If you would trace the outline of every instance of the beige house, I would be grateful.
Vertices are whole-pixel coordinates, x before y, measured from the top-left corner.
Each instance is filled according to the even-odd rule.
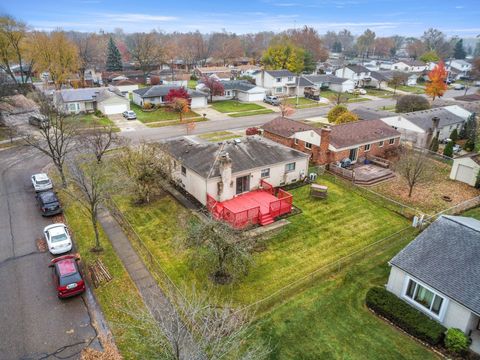
[[[450,179],[460,181],[468,184],[472,186],[475,186],[478,177],[480,173],[480,153],[472,153],[465,155],[461,156],[454,159],[450,175]]]
[[[93,87],[95,88],[64,89],[56,91],[54,95],[54,102],[56,107],[67,113],[74,114],[93,112],[97,110],[101,111],[104,115],[118,114],[130,109],[130,102],[116,87]]]
[[[262,179],[275,187],[295,182],[302,179],[307,175],[309,155],[257,136],[250,136],[245,138],[228,141],[221,143],[201,143],[195,142],[188,138],[183,138],[167,141],[166,148],[173,160],[173,166],[172,175],[175,181],[203,205],[207,205],[207,193],[217,201],[222,202],[253,190],[260,189]]]
[[[480,221],[472,218],[456,216],[441,216],[394,257],[389,263],[391,269],[386,289],[429,317],[448,328],[458,328],[473,340],[470,349],[480,354],[480,273],[478,269],[478,260],[480,256]]]

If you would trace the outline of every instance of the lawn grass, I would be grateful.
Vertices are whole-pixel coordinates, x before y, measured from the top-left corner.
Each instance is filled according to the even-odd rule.
[[[317,105],[318,103],[319,102],[303,97],[299,97],[298,100],[298,105]],[[292,97],[286,99],[287,104],[293,105],[297,105],[297,99],[296,97]]]
[[[403,85],[399,85],[401,86],[397,86],[397,90],[398,90],[415,94],[423,94],[425,93],[424,89],[419,87],[413,86]]]
[[[198,135],[199,138],[212,142],[217,142],[241,137],[241,135],[233,133],[229,131],[219,131],[215,132]]]
[[[396,111],[396,105],[390,105],[386,106],[383,106],[377,109],[382,110],[396,112],[395,109]]]
[[[214,102],[210,105],[213,109],[222,113],[242,112],[256,110],[264,110],[265,108],[257,104],[251,103],[243,103],[238,101],[232,100],[226,100]]]
[[[165,107],[162,107],[156,110],[152,111],[143,111],[141,107],[131,102],[131,109],[136,113],[137,119],[143,123],[149,123],[154,122],[167,121],[178,120],[179,117],[177,113],[167,111]],[[184,118],[200,117],[199,114],[192,111],[187,112],[189,113],[184,114]]]
[[[375,88],[366,88],[367,94],[368,95],[369,95],[381,98],[389,98],[393,97],[393,92],[386,90],[379,89]]]
[[[472,217],[478,220],[480,220],[480,207],[476,207],[476,208],[471,209],[461,214],[463,216]]]
[[[354,98],[349,98],[348,101],[349,103],[360,102],[371,101],[371,99],[359,97],[352,97]]]
[[[353,102],[369,101],[370,99],[360,97],[359,95],[351,94],[344,92],[346,93],[341,93],[341,95],[342,101]],[[328,99],[331,101],[336,101],[338,94],[339,93],[331,90],[321,90],[320,92],[320,96]]]
[[[169,126],[181,125],[185,125],[186,123],[185,122],[181,122],[178,120],[165,120],[167,121],[163,121],[147,123],[146,124],[147,127],[155,128]],[[193,123],[208,121],[208,118],[205,118],[202,117],[198,118],[190,118],[189,122],[195,122]]]
[[[382,286],[387,282],[389,271],[387,263],[410,239],[401,241],[388,249],[376,254],[372,254],[360,262],[341,271],[336,275],[324,281],[315,283],[309,288],[299,293],[289,301],[279,306],[252,325],[253,333],[252,338],[269,342],[273,350],[268,358],[273,360],[302,359],[439,359],[436,355],[369,311],[364,304],[366,291],[373,286]]]
[[[196,80],[188,80],[187,88],[194,89],[195,89],[198,83],[198,81]]]
[[[137,359],[140,353],[143,358],[156,358],[163,350],[152,348],[155,341],[148,338],[147,334],[140,333],[135,327],[142,325],[139,321],[121,310],[132,309],[137,309],[141,311],[147,310],[134,284],[105,234],[100,227],[101,246],[105,249],[99,254],[90,251],[94,244],[94,236],[91,223],[78,204],[64,194],[60,193],[69,229],[73,235],[76,247],[81,256],[84,266],[100,257],[114,279],[93,290],[99,303],[103,313],[114,336],[116,345],[125,359]]]
[[[408,196],[408,186],[405,180],[400,176],[387,182],[372,186],[371,189],[379,193],[416,209],[427,214],[433,214],[480,195],[480,191],[464,183],[448,179],[451,169],[450,165],[433,159],[429,159],[432,166],[432,170],[427,182],[415,186],[411,197]],[[441,196],[448,196],[453,200],[447,203]]]
[[[228,116],[233,117],[237,117],[252,116],[257,115],[274,113],[274,111],[270,109],[263,109],[261,110],[257,110],[241,112],[234,113],[228,114]]]
[[[236,283],[222,286],[213,286],[206,273],[199,270],[194,271],[188,266],[189,251],[181,247],[179,240],[190,214],[171,197],[167,196],[149,205],[140,207],[133,206],[130,197],[120,195],[115,198],[121,210],[132,224],[149,249],[164,267],[165,271],[175,283],[187,286],[195,282],[198,288],[208,289],[224,300],[232,300],[235,305],[249,304],[268,295],[289,283],[319,268],[393,233],[409,224],[406,219],[384,208],[379,207],[362,197],[350,191],[340,183],[332,182],[331,178],[322,178],[319,182],[329,187],[329,197],[325,200],[315,200],[310,197],[308,186],[293,190],[294,204],[301,209],[302,213],[289,218],[290,224],[279,233],[266,242],[266,251],[253,254],[254,263],[247,276]]]
[[[98,117],[95,115],[91,113],[87,114],[85,114],[71,115],[67,117],[67,121],[71,121],[71,122],[79,125],[82,127],[86,128],[93,127],[95,123],[99,125],[106,126],[115,126],[114,122],[107,117],[106,116]]]

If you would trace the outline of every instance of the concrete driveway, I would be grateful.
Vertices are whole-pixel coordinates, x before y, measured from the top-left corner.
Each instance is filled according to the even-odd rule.
[[[30,183],[30,175],[39,171],[46,163],[46,159],[30,148],[17,147],[0,152],[0,310],[0,356],[2,360],[21,359],[79,358],[80,351],[89,344],[98,347],[97,334],[91,323],[91,318],[82,296],[60,301],[56,295],[51,279],[51,271],[48,265],[52,257],[48,252],[40,252],[36,245],[36,239],[41,238],[43,228],[53,221],[41,216],[35,204],[35,195]]]
[[[135,131],[139,129],[147,129],[148,127],[144,124],[138,120],[128,120],[124,118],[122,114],[110,114],[112,115],[108,115],[109,119],[113,121],[116,127],[117,126],[122,132],[125,131]]]

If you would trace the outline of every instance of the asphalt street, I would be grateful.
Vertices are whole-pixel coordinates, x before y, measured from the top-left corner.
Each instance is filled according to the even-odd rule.
[[[41,216],[35,202],[35,194],[30,182],[30,176],[47,164],[47,160],[41,156],[34,149],[18,147],[12,149],[0,151],[0,308],[0,360],[21,359],[79,358],[80,351],[91,342],[97,345],[96,332],[91,323],[91,318],[82,296],[64,300],[58,300],[51,278],[51,269],[47,266],[52,257],[48,252],[39,252],[35,240],[41,237],[43,228],[51,223],[50,219]]]

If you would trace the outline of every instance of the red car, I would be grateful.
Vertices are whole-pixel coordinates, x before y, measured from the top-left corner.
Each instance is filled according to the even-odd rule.
[[[59,298],[65,298],[80,294],[85,291],[85,285],[76,261],[81,260],[75,255],[64,255],[51,260],[51,264],[49,265],[52,269],[52,277],[57,290],[57,294]]]

